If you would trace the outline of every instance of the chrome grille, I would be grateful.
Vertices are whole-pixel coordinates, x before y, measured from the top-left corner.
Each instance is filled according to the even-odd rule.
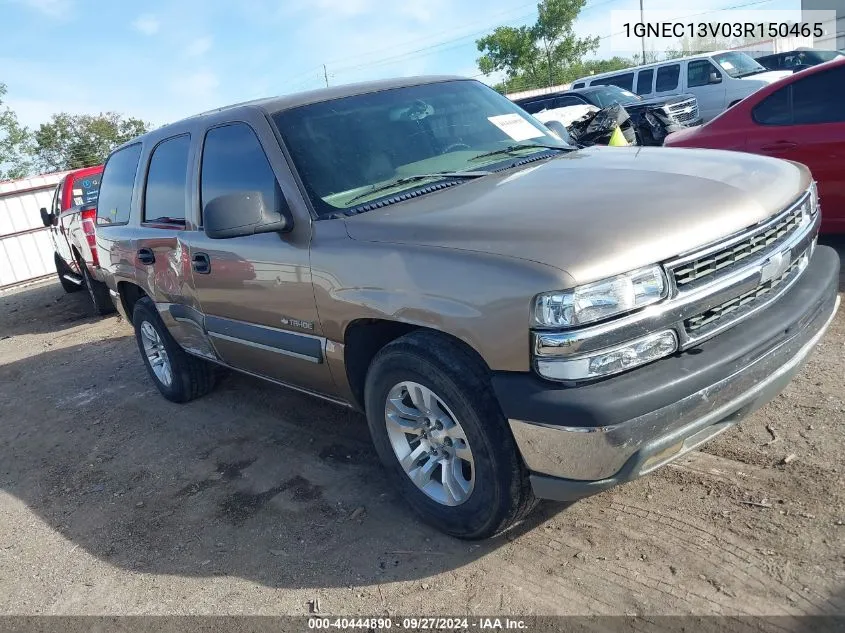
[[[684,124],[695,120],[699,118],[699,114],[697,100],[690,100],[669,106],[669,111],[671,116],[676,122]],[[692,109],[688,112],[683,111],[692,105]]]
[[[791,263],[783,274],[762,284],[747,292],[684,321],[685,330],[691,335],[697,335],[704,332],[706,328],[718,326],[723,319],[731,315],[731,319],[739,317],[741,312],[752,309],[785,282],[791,279],[805,267],[808,261],[806,253]]]
[[[781,243],[798,230],[804,218],[803,205],[799,204],[782,216],[777,221],[729,246],[711,252],[674,267],[671,272],[677,289],[685,289],[695,283],[720,272],[727,272],[736,264],[749,257],[771,249]]]

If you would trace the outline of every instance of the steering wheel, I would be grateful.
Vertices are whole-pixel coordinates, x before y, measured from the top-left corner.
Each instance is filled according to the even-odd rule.
[[[449,145],[443,149],[441,153],[444,154],[454,150],[462,148],[468,150],[472,149],[468,144],[461,142],[457,142]]]

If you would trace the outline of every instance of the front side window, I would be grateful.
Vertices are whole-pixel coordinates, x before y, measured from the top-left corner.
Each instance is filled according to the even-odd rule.
[[[680,64],[673,64],[670,65],[659,67],[656,74],[655,88],[655,92],[663,92],[676,90],[678,86],[680,71]]]
[[[244,123],[237,122],[210,129],[206,135],[203,151],[201,171],[201,199],[203,208],[212,200],[220,196],[250,192],[256,192],[260,194],[267,209],[279,209],[281,195],[275,175],[258,138],[252,128]]]
[[[145,191],[144,212],[144,221],[149,222],[184,224],[186,216],[186,201],[188,174],[188,159],[191,140],[188,134],[161,141],[155,148],[151,156]]]
[[[472,172],[476,174],[507,162],[513,163],[533,154],[550,153],[549,146],[565,150],[570,148],[540,123],[511,101],[476,80],[455,80],[385,90],[304,105],[278,112],[272,117],[282,136],[318,215],[324,217],[411,189],[419,189],[448,178],[468,180],[475,176],[445,176],[438,173]]]
[[[651,94],[654,74],[654,69],[648,69],[644,70],[641,70],[637,78],[637,83],[636,92],[640,95],[646,95]]]
[[[141,144],[137,143],[114,152],[108,159],[101,180],[97,206],[97,224],[125,224],[129,221],[132,197],[141,150]]]
[[[716,74],[720,78],[712,83],[717,83],[721,82],[721,76],[709,60],[695,60],[688,63],[688,87],[697,87],[707,85],[711,83],[710,78],[711,74]]]
[[[790,101],[790,97],[792,86],[785,86],[770,95],[753,108],[752,115],[753,119],[758,123],[762,125],[790,125],[792,121],[792,114]]]

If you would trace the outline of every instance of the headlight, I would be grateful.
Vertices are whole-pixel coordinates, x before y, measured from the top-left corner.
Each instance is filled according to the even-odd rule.
[[[602,377],[628,370],[672,354],[679,348],[675,331],[667,330],[630,341],[620,346],[595,352],[583,357],[570,359],[537,357],[537,370],[540,375],[553,380],[574,381]]]
[[[809,215],[812,216],[819,211],[820,207],[819,202],[819,198],[818,193],[817,184],[814,180],[809,190],[810,191],[809,202],[810,206],[809,211]]]
[[[546,327],[573,327],[594,322],[657,302],[667,295],[667,283],[662,269],[658,266],[652,266],[597,282],[580,286],[566,291],[551,292],[538,295],[535,300],[534,313],[535,325]]]

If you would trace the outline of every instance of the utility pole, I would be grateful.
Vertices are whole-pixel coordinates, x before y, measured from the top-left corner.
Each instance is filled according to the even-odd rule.
[[[642,40],[642,64],[647,64],[646,55],[645,30],[644,29]],[[639,0],[640,10],[640,21],[644,28],[645,26],[643,8],[643,0]]]
[[[325,81],[326,87],[330,87],[329,86],[328,76],[326,66],[325,64],[322,65],[324,72],[324,79]]]

